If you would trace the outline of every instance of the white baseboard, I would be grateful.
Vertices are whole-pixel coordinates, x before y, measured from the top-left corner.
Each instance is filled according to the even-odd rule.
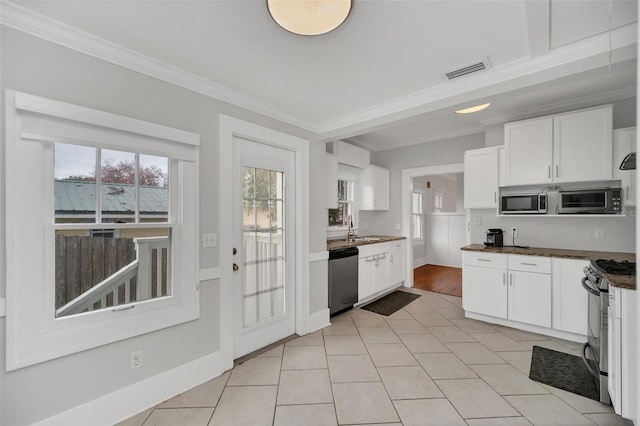
[[[35,425],[75,425],[82,426],[90,424],[97,425],[112,425],[127,419],[162,402],[214,378],[224,373],[220,367],[220,352],[216,352],[126,387],[105,395],[81,405],[38,422]]]
[[[587,337],[583,335],[550,328],[517,322],[506,319],[489,316],[484,314],[480,314],[468,311],[465,311],[465,317],[491,323],[539,334],[563,339],[579,343],[586,341]]]
[[[423,258],[418,258],[413,260],[413,268],[417,268],[425,265],[428,264],[428,261],[426,257],[421,257]]]
[[[330,325],[330,309],[328,308],[314,313],[309,316],[309,333],[313,332]]]

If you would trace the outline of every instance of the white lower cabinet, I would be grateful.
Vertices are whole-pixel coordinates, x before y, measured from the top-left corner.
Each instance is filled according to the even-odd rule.
[[[581,281],[584,276],[584,268],[589,265],[589,261],[574,259],[567,259],[553,258],[552,282],[552,296],[553,303],[552,307],[553,319],[552,328],[585,336],[587,335],[588,314],[587,310],[588,306],[588,292],[583,289]]]
[[[543,257],[472,252],[464,251],[463,256],[463,309],[468,312],[546,328],[552,327],[551,302],[552,298],[551,259]]]
[[[358,264],[358,300],[361,301],[366,299],[373,295],[380,293],[404,281],[404,260],[405,240],[398,240],[386,243],[370,244],[359,247]]]
[[[637,416],[637,356],[637,311],[634,291],[615,287],[609,285],[608,330],[608,389],[612,404],[615,412],[625,418],[636,420]]]

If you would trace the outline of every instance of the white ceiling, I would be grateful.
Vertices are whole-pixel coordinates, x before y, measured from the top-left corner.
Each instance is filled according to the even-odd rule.
[[[349,138],[355,143],[376,150],[482,131],[485,125],[535,111],[539,115],[552,108],[571,107],[572,98],[579,104],[587,98],[607,100],[635,95],[636,78],[637,0],[612,0],[611,28],[619,28],[609,36],[609,0],[530,0],[357,0],[346,23],[326,36],[300,37],[280,29],[270,17],[264,0],[200,1],[61,1],[13,1],[22,15],[34,12],[130,50],[137,55],[159,61],[197,81],[200,86],[208,84],[244,106],[319,133],[322,139]],[[488,56],[492,69],[448,82],[443,73],[483,58]],[[466,117],[452,115],[452,108],[487,99],[494,104],[486,111]],[[13,17],[3,12],[3,23],[16,27]],[[608,72],[609,44],[612,48],[612,73]]]

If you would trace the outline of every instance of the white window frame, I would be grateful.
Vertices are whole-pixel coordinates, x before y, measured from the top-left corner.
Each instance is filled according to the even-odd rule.
[[[420,242],[424,240],[424,216],[423,209],[424,211],[423,200],[423,192],[414,191],[412,194],[412,218],[414,218],[412,222],[412,241],[416,242]],[[420,237],[414,237],[415,232],[415,228],[414,224],[416,220],[420,222]],[[419,201],[419,207],[416,212],[415,195],[418,195]]]
[[[199,268],[198,237],[198,159],[199,135],[152,123],[10,90],[5,90],[6,128],[5,203],[7,316],[6,366],[9,371],[199,318],[198,272]],[[171,216],[168,223],[136,223],[136,227],[167,227],[172,229],[172,295],[59,318],[55,318],[55,230],[59,225],[54,224],[54,143],[67,143],[169,157],[171,175],[170,206]],[[118,224],[101,224],[97,227],[119,228]]]
[[[443,191],[437,190],[433,192],[433,205],[434,213],[442,213],[442,212],[444,201],[445,192]]]

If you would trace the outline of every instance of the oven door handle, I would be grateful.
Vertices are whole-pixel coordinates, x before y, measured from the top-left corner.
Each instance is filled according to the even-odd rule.
[[[589,342],[585,342],[582,347],[582,360],[584,364],[589,372],[593,377],[598,378],[600,375],[599,371],[595,371],[591,365],[589,363],[586,356],[586,352],[587,348],[593,353],[593,352],[589,344]]]
[[[590,293],[594,295],[599,297],[600,295],[600,291],[594,288],[587,284],[587,277],[583,277],[581,282],[584,289],[588,291]]]

